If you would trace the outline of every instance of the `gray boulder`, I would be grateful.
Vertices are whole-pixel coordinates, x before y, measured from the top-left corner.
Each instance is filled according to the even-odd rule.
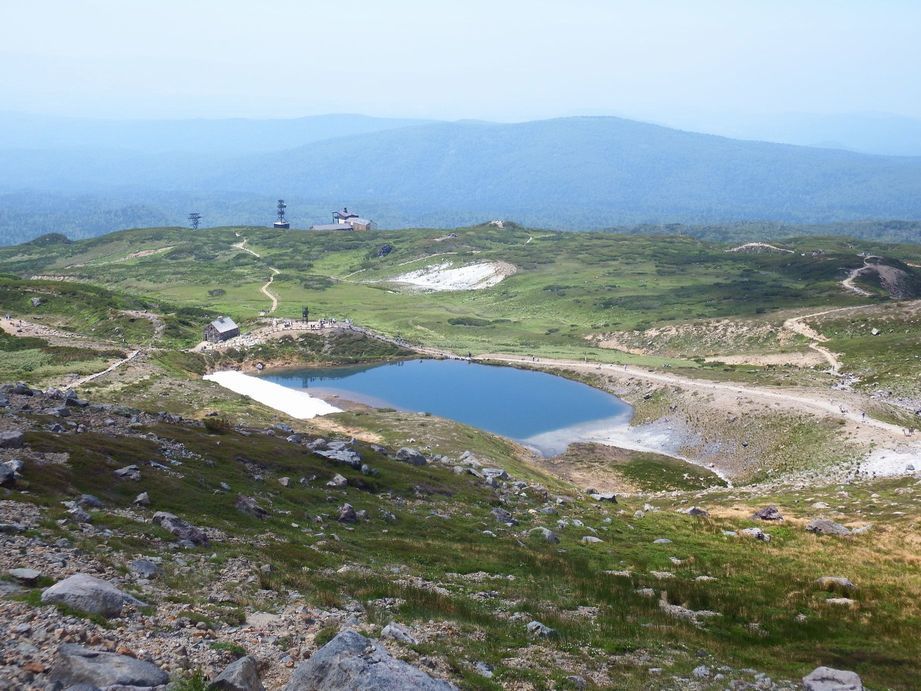
[[[496,521],[508,525],[517,525],[518,523],[507,510],[498,507],[491,509],[491,514]]]
[[[738,535],[751,538],[760,541],[769,542],[771,538],[770,534],[765,533],[759,528],[752,527],[739,530]]]
[[[242,494],[237,497],[235,508],[240,512],[254,517],[260,519],[264,519],[268,517],[269,513],[266,509],[259,505],[254,498]]]
[[[42,604],[61,604],[89,614],[97,614],[108,618],[118,616],[121,612],[123,606],[126,601],[137,602],[136,600],[108,582],[83,573],[79,573],[62,580],[42,592],[41,599]]]
[[[181,541],[187,542],[193,545],[208,545],[210,541],[206,533],[200,529],[189,524],[172,513],[164,512],[156,512],[152,519],[153,524],[160,526],[176,537]]]
[[[349,523],[355,523],[358,519],[356,512],[352,505],[348,503],[346,503],[339,508],[339,512],[337,518],[338,522]]]
[[[131,561],[128,565],[129,570],[133,573],[143,578],[150,579],[157,578],[161,572],[160,566],[154,562],[146,559],[136,559]]]
[[[406,627],[396,622],[391,621],[388,625],[384,627],[381,633],[381,637],[389,638],[407,644],[415,644],[418,642],[412,635]]]
[[[768,521],[782,521],[783,517],[777,506],[767,506],[755,512],[752,517],[754,519]]]
[[[86,509],[100,509],[104,508],[103,502],[93,495],[87,494],[83,494],[79,496],[75,503],[80,506]]]
[[[14,580],[22,585],[31,586],[36,585],[42,575],[40,571],[29,568],[15,568],[9,571],[9,576]]]
[[[854,672],[820,666],[802,679],[806,691],[863,691],[863,686],[860,677]]]
[[[534,620],[527,624],[527,630],[530,635],[536,637],[542,637],[546,638],[556,636],[556,631],[553,629],[536,620]]]
[[[341,475],[337,473],[331,480],[326,483],[326,486],[333,488],[340,489],[344,488],[348,486],[348,479]]]
[[[136,505],[145,507],[150,506],[151,502],[148,492],[146,491],[139,494],[135,499],[133,503]]]
[[[404,447],[398,450],[395,456],[396,460],[417,466],[424,466],[427,462],[425,456],[415,449]]]
[[[597,501],[607,501],[613,503],[617,503],[616,497],[615,493],[611,492],[593,492],[588,495],[594,500]]]
[[[208,686],[208,691],[265,691],[258,674],[258,669],[255,659],[250,656],[245,656],[228,665]]]
[[[528,536],[539,534],[543,539],[545,541],[550,544],[558,544],[560,541],[558,535],[551,530],[545,527],[535,527],[528,531]]]
[[[24,441],[24,435],[22,431],[18,430],[8,430],[0,432],[0,448],[22,448]]]
[[[806,525],[806,531],[818,534],[840,536],[849,536],[851,532],[847,527],[827,519],[814,519]]]
[[[354,450],[347,448],[329,448],[325,449],[314,450],[314,453],[329,460],[347,465],[355,469],[359,469],[362,464],[361,456]]]
[[[5,487],[10,488],[15,487],[16,481],[16,475],[12,467],[5,463],[0,463],[0,487]]]
[[[55,661],[50,674],[50,680],[63,688],[67,688],[83,684],[99,688],[118,687],[128,687],[146,689],[163,686],[169,682],[168,674],[152,663],[119,654],[91,650],[78,645],[64,644],[59,647]]]
[[[835,576],[824,576],[817,579],[815,583],[820,589],[835,592],[852,592],[857,590],[857,586],[849,579],[845,577]]]
[[[126,479],[134,481],[139,481],[141,478],[140,470],[137,465],[130,465],[113,471],[116,477],[123,479]]]
[[[348,630],[339,634],[304,662],[297,666],[285,690],[290,691],[343,691],[355,689],[373,689],[377,691],[401,691],[408,689],[423,691],[450,691],[456,688],[452,684],[434,679],[420,669],[394,658],[381,646],[353,631]]]

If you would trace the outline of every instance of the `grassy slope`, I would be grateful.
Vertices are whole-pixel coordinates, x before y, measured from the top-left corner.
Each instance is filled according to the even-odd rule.
[[[851,268],[862,266],[861,251],[921,264],[921,248],[910,245],[889,245],[838,238],[810,237],[785,241],[796,253],[726,253],[726,246],[685,237],[641,236],[604,233],[561,233],[513,228],[476,227],[456,231],[416,230],[351,233],[278,232],[262,228],[224,228],[194,232],[177,228],[124,231],[88,241],[65,243],[47,239],[0,250],[0,271],[23,276],[64,275],[107,287],[117,296],[105,299],[141,303],[166,313],[168,345],[190,345],[198,340],[201,326],[212,316],[224,312],[245,324],[269,306],[260,288],[270,277],[269,265],[280,270],[271,288],[280,298],[278,316],[299,318],[302,306],[310,306],[312,316],[347,318],[408,340],[463,352],[512,352],[684,368],[698,376],[783,385],[804,375],[796,368],[701,365],[696,345],[673,341],[647,355],[635,355],[599,348],[584,340],[588,334],[638,331],[634,339],[642,346],[648,327],[700,323],[723,316],[740,322],[782,320],[775,310],[886,303],[883,297],[865,298],[842,290],[838,284]],[[410,270],[450,260],[459,265],[493,259],[514,263],[520,271],[490,290],[446,293],[395,292],[384,280]],[[844,354],[846,368],[861,369],[873,385],[899,384],[886,355],[868,359],[859,341],[837,337],[830,347]],[[891,353],[914,348],[911,330],[890,332]],[[777,346],[744,339],[726,345],[730,352],[774,350]],[[262,259],[231,247],[244,237]],[[98,328],[98,316],[89,315],[78,329]],[[394,247],[388,257],[375,256],[384,243]],[[28,305],[15,304],[17,315],[30,316]],[[792,342],[787,347],[802,348],[804,344]]]
[[[161,438],[180,442],[193,454],[183,460],[180,478],[145,468],[150,459],[168,463],[157,443],[142,439],[32,432],[28,440],[35,450],[69,452],[70,464],[26,468],[30,493],[19,498],[46,504],[56,517],[62,498],[89,491],[114,507],[130,506],[138,485],[109,480],[112,470],[134,461],[145,466],[144,486],[159,509],[175,512],[194,523],[218,527],[236,538],[204,549],[221,563],[239,554],[274,567],[258,584],[275,592],[280,604],[294,588],[316,605],[333,606],[353,598],[364,603],[384,597],[401,598],[396,612],[370,610],[372,622],[386,623],[394,614],[403,622],[423,624],[430,619],[456,622],[464,634],[421,646],[419,651],[445,657],[462,668],[461,660],[478,659],[495,665],[501,684],[530,681],[540,687],[567,674],[560,667],[529,668],[513,661],[528,644],[523,625],[534,617],[559,630],[559,638],[547,644],[554,654],[569,656],[579,668],[605,673],[617,688],[646,688],[648,664],[664,665],[669,674],[685,674],[700,661],[690,652],[702,649],[723,664],[756,667],[773,675],[796,678],[820,662],[855,668],[869,684],[910,689],[919,648],[916,633],[921,617],[916,605],[921,590],[904,518],[893,512],[913,504],[897,482],[878,483],[876,500],[863,488],[844,498],[833,490],[740,499],[724,491],[707,497],[684,492],[651,500],[661,510],[630,518],[645,500],[638,497],[611,508],[581,499],[559,509],[562,517],[581,519],[604,539],[601,545],[581,545],[586,529],[564,528],[559,546],[517,537],[519,530],[554,524],[558,517],[528,513],[543,503],[532,489],[507,506],[523,525],[510,531],[488,517],[496,495],[472,478],[434,467],[421,469],[390,461],[366,447],[361,453],[381,474],[371,478],[317,458],[277,437],[216,434],[182,426],[161,425],[149,429]],[[810,515],[805,505],[820,498],[833,503],[849,521],[870,520],[881,525],[869,535],[846,541],[805,534],[797,517]],[[163,533],[153,526],[100,512],[96,525],[115,529],[106,558],[120,562],[120,551],[162,554]],[[767,499],[779,503],[790,522],[769,528],[774,540],[766,544],[725,537],[720,531],[752,525],[745,513]],[[236,621],[240,605],[206,605],[200,600],[198,579],[174,578],[166,564],[174,601],[187,602],[198,617]],[[701,628],[667,617],[655,602],[633,593],[641,586],[667,591],[670,602],[722,613]],[[859,584],[859,610],[841,610],[821,604],[828,595],[813,587],[815,577],[844,574]],[[308,529],[314,515],[329,516],[343,500],[370,512],[371,521],[350,531],[334,522]],[[235,512],[232,503],[237,492],[254,496],[274,514],[262,522]],[[672,510],[701,502],[719,517],[698,520]],[[344,492],[331,492],[322,485],[336,471],[348,476],[351,486]],[[450,575],[480,571],[514,578],[479,583]],[[282,487],[275,478],[313,476],[313,483]],[[407,575],[446,587],[445,595],[408,580]],[[490,458],[501,466],[511,463],[500,447],[491,447]],[[469,685],[488,689],[490,681],[467,672]],[[599,608],[594,619],[574,614],[579,606]],[[498,599],[483,600],[475,595],[484,588],[497,591]],[[382,521],[378,509],[396,512],[396,523]],[[96,551],[98,538],[80,538],[83,548]],[[669,571],[676,576],[663,582],[648,572]],[[609,569],[632,571],[628,578],[604,574]],[[265,480],[255,481],[246,466],[259,468]],[[231,484],[231,493],[214,492],[221,480]],[[651,544],[661,536],[674,540],[667,546]],[[696,582],[697,575],[715,576],[716,582]],[[404,564],[404,573],[392,573],[391,564]],[[484,527],[496,531],[497,538],[481,534]],[[352,570],[336,573],[346,563]]]
[[[358,233],[279,233],[261,228],[190,231],[175,229],[127,231],[84,242],[49,247],[23,246],[0,250],[0,270],[21,274],[69,274],[131,294],[227,313],[239,319],[253,318],[268,302],[258,289],[269,277],[268,265],[281,270],[273,285],[281,300],[278,315],[296,317],[306,303],[315,315],[347,317],[413,339],[474,350],[509,349],[575,353],[583,348],[582,336],[598,330],[628,330],[663,322],[724,316],[752,316],[769,310],[798,306],[848,305],[860,302],[835,286],[845,269],[861,265],[856,251],[875,249],[868,243],[851,243],[835,239],[805,240],[793,247],[826,250],[822,256],[726,253],[723,247],[683,237],[653,238],[596,233],[571,234],[511,229],[479,228],[458,230],[456,238],[445,238],[443,230]],[[433,294],[394,293],[376,281],[447,259],[460,264],[495,259],[518,265],[520,272],[491,290]],[[230,247],[241,240],[234,233],[242,233],[262,260]],[[487,319],[488,327],[450,324],[451,318]],[[395,248],[388,257],[376,258],[376,250],[386,242]],[[129,257],[137,251],[170,249],[142,257]],[[914,250],[900,247],[887,249],[909,257]]]

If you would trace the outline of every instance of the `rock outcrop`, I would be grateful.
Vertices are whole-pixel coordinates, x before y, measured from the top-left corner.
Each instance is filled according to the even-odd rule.
[[[62,580],[45,590],[41,596],[41,603],[46,604],[60,604],[90,614],[100,615],[107,618],[116,617],[121,613],[123,605],[127,602],[139,602],[135,599],[123,592],[110,583],[87,574],[79,573]]]
[[[343,691],[355,689],[374,689],[378,691],[400,691],[407,689],[422,691],[449,691],[456,688],[452,684],[434,679],[421,670],[391,656],[383,647],[353,631],[348,630],[339,634],[304,662],[297,666],[284,691]]]
[[[91,688],[112,688],[151,689],[166,685],[169,681],[168,674],[152,663],[119,654],[91,650],[78,645],[64,644],[58,649],[56,659],[50,675],[51,680],[63,688],[85,685]]]

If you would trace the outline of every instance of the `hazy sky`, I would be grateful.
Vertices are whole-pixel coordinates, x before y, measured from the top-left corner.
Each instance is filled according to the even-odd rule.
[[[0,0],[0,109],[73,115],[148,117],[294,116],[334,112],[357,112],[376,115],[513,120],[577,114],[618,114],[662,121],[708,113],[843,112],[876,111],[921,118],[921,0],[637,0],[631,3],[612,0],[337,0]]]

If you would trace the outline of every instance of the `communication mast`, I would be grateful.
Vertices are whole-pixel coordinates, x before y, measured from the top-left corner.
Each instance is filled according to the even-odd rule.
[[[199,229],[200,222],[202,215],[198,212],[191,212],[188,217],[190,224],[192,229],[195,230]]]
[[[274,222],[273,227],[280,229],[290,229],[290,223],[286,220],[285,216],[287,204],[280,198],[277,203],[277,209],[276,213],[277,217],[277,221]]]

